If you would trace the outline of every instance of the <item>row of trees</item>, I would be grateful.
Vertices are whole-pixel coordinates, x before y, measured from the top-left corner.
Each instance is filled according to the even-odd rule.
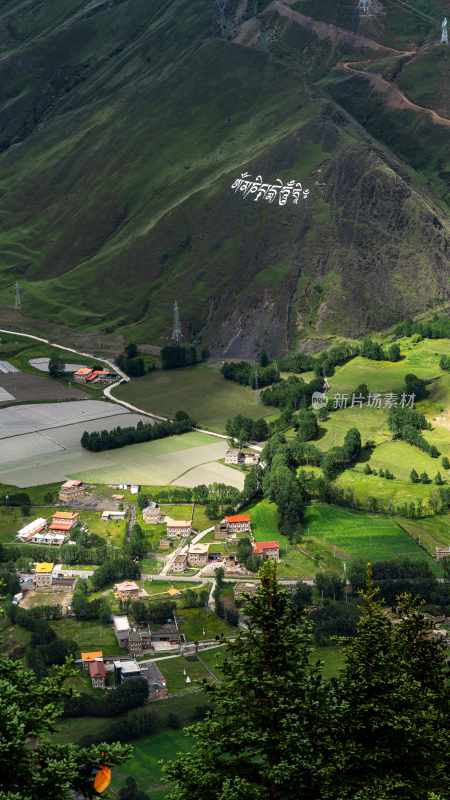
[[[184,412],[178,411],[173,421],[164,421],[151,424],[145,424],[141,421],[134,427],[121,428],[120,426],[111,430],[84,432],[81,439],[81,446],[90,451],[97,452],[124,447],[128,445],[146,442],[174,435],[179,435],[191,431],[193,427],[192,419]]]
[[[365,337],[360,348],[360,354],[366,358],[379,361],[384,360],[395,362],[399,361],[401,357],[400,346],[395,342],[386,349],[385,349],[378,343],[373,340],[369,337]]]
[[[261,400],[265,405],[274,406],[279,408],[296,410],[302,406],[305,407],[310,406],[313,393],[322,391],[324,386],[322,377],[316,378],[309,382],[305,382],[303,379],[292,376],[265,390],[261,394]]]
[[[270,364],[266,366],[255,366],[248,362],[242,361],[240,362],[225,362],[221,369],[222,374],[225,379],[233,381],[243,385],[249,386],[253,389],[259,389],[271,385],[280,381],[280,375],[278,367],[274,364]]]
[[[239,447],[250,441],[265,441],[269,435],[269,427],[266,421],[262,418],[255,420],[239,414],[234,417],[227,420],[226,427],[226,432],[228,436],[237,442]]]
[[[167,370],[192,366],[198,363],[198,355],[195,347],[187,345],[178,345],[172,344],[164,347],[161,350],[160,356],[162,369]],[[207,357],[206,352],[201,355]]]
[[[421,430],[430,430],[431,426],[426,419],[424,415],[413,409],[394,406],[389,410],[388,419],[388,424],[394,439],[401,439],[417,447],[427,453],[433,458],[438,458],[440,454],[436,446],[429,443],[420,433]]]
[[[397,336],[411,336],[416,335],[420,337],[433,339],[442,338],[450,338],[450,317],[447,315],[435,315],[431,320],[424,322],[418,322],[411,320],[407,320],[397,325],[395,331]]]

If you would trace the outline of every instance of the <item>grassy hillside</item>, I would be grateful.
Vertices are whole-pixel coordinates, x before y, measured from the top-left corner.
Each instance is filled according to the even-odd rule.
[[[180,300],[185,335],[229,355],[253,355],[264,346],[278,354],[309,333],[358,333],[380,327],[449,298],[448,274],[449,216],[448,129],[414,112],[391,108],[383,95],[368,90],[367,77],[334,69],[345,60],[396,59],[386,47],[428,46],[446,2],[420,0],[421,17],[388,0],[383,18],[369,22],[356,18],[353,0],[336,4],[326,0],[258,4],[256,19],[252,3],[229,3],[227,38],[220,38],[213,4],[204,0],[127,0],[93,6],[86,0],[61,0],[57,8],[32,0],[21,9],[6,1],[0,7],[2,54],[0,73],[0,319],[10,319],[14,282],[19,279],[23,288],[23,313],[13,320],[24,328],[32,317],[38,325],[57,324],[98,335],[114,333],[143,342],[162,343],[170,336],[172,302]],[[298,206],[255,203],[230,190],[231,183],[244,170],[269,182],[296,180],[310,188],[310,199]],[[446,111],[445,64],[436,83],[431,67],[419,60],[404,70],[405,89],[423,83],[415,98]],[[300,14],[337,27],[307,25]]]

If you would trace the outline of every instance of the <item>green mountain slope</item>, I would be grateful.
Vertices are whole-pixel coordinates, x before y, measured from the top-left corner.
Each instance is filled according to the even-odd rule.
[[[446,48],[434,46],[441,13],[450,3],[420,0],[422,19],[394,0],[376,3],[382,11],[369,19],[359,18],[354,0],[332,3],[328,0],[229,1],[223,38],[212,0],[62,0],[55,5],[29,0],[20,4],[0,1],[0,321],[25,326],[30,319],[157,344],[168,340],[174,298],[181,304],[185,334],[223,354],[251,356],[263,346],[278,354],[310,334],[360,334],[449,301],[450,199],[448,100]],[[268,182],[297,180],[310,190],[310,198],[296,206],[252,202],[229,187],[245,171]],[[398,95],[435,110],[443,119],[437,123],[427,111],[401,106]],[[11,313],[16,279],[23,288],[23,314]],[[428,54],[440,62],[434,73]],[[406,47],[419,51],[405,57]]]

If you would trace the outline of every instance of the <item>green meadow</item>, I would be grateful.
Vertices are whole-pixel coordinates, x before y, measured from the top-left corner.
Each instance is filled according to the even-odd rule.
[[[313,503],[306,511],[305,519],[306,543],[310,537],[323,542],[333,549],[336,559],[344,560],[361,559],[373,561],[400,558],[418,559],[423,560],[426,556],[423,551],[410,537],[394,519],[384,516],[364,513],[321,503]]]
[[[137,380],[121,386],[115,391],[116,396],[146,411],[165,416],[171,416],[181,409],[187,411],[199,426],[219,432],[224,433],[227,419],[239,413],[252,418],[267,417],[273,415],[274,409],[261,403],[258,392],[223,378],[218,365],[200,364],[194,367],[155,372]]]

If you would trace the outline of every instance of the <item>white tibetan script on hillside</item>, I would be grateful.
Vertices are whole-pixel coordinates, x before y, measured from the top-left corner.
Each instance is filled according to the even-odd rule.
[[[236,192],[242,193],[243,199],[252,199],[257,203],[261,198],[271,204],[276,203],[277,197],[279,206],[286,206],[291,198],[293,204],[298,205],[300,200],[307,200],[311,191],[303,187],[301,183],[294,180],[291,180],[285,184],[279,178],[272,184],[263,182],[262,176],[258,175],[254,180],[251,175],[245,172],[241,174],[241,177],[235,180],[231,187]]]

